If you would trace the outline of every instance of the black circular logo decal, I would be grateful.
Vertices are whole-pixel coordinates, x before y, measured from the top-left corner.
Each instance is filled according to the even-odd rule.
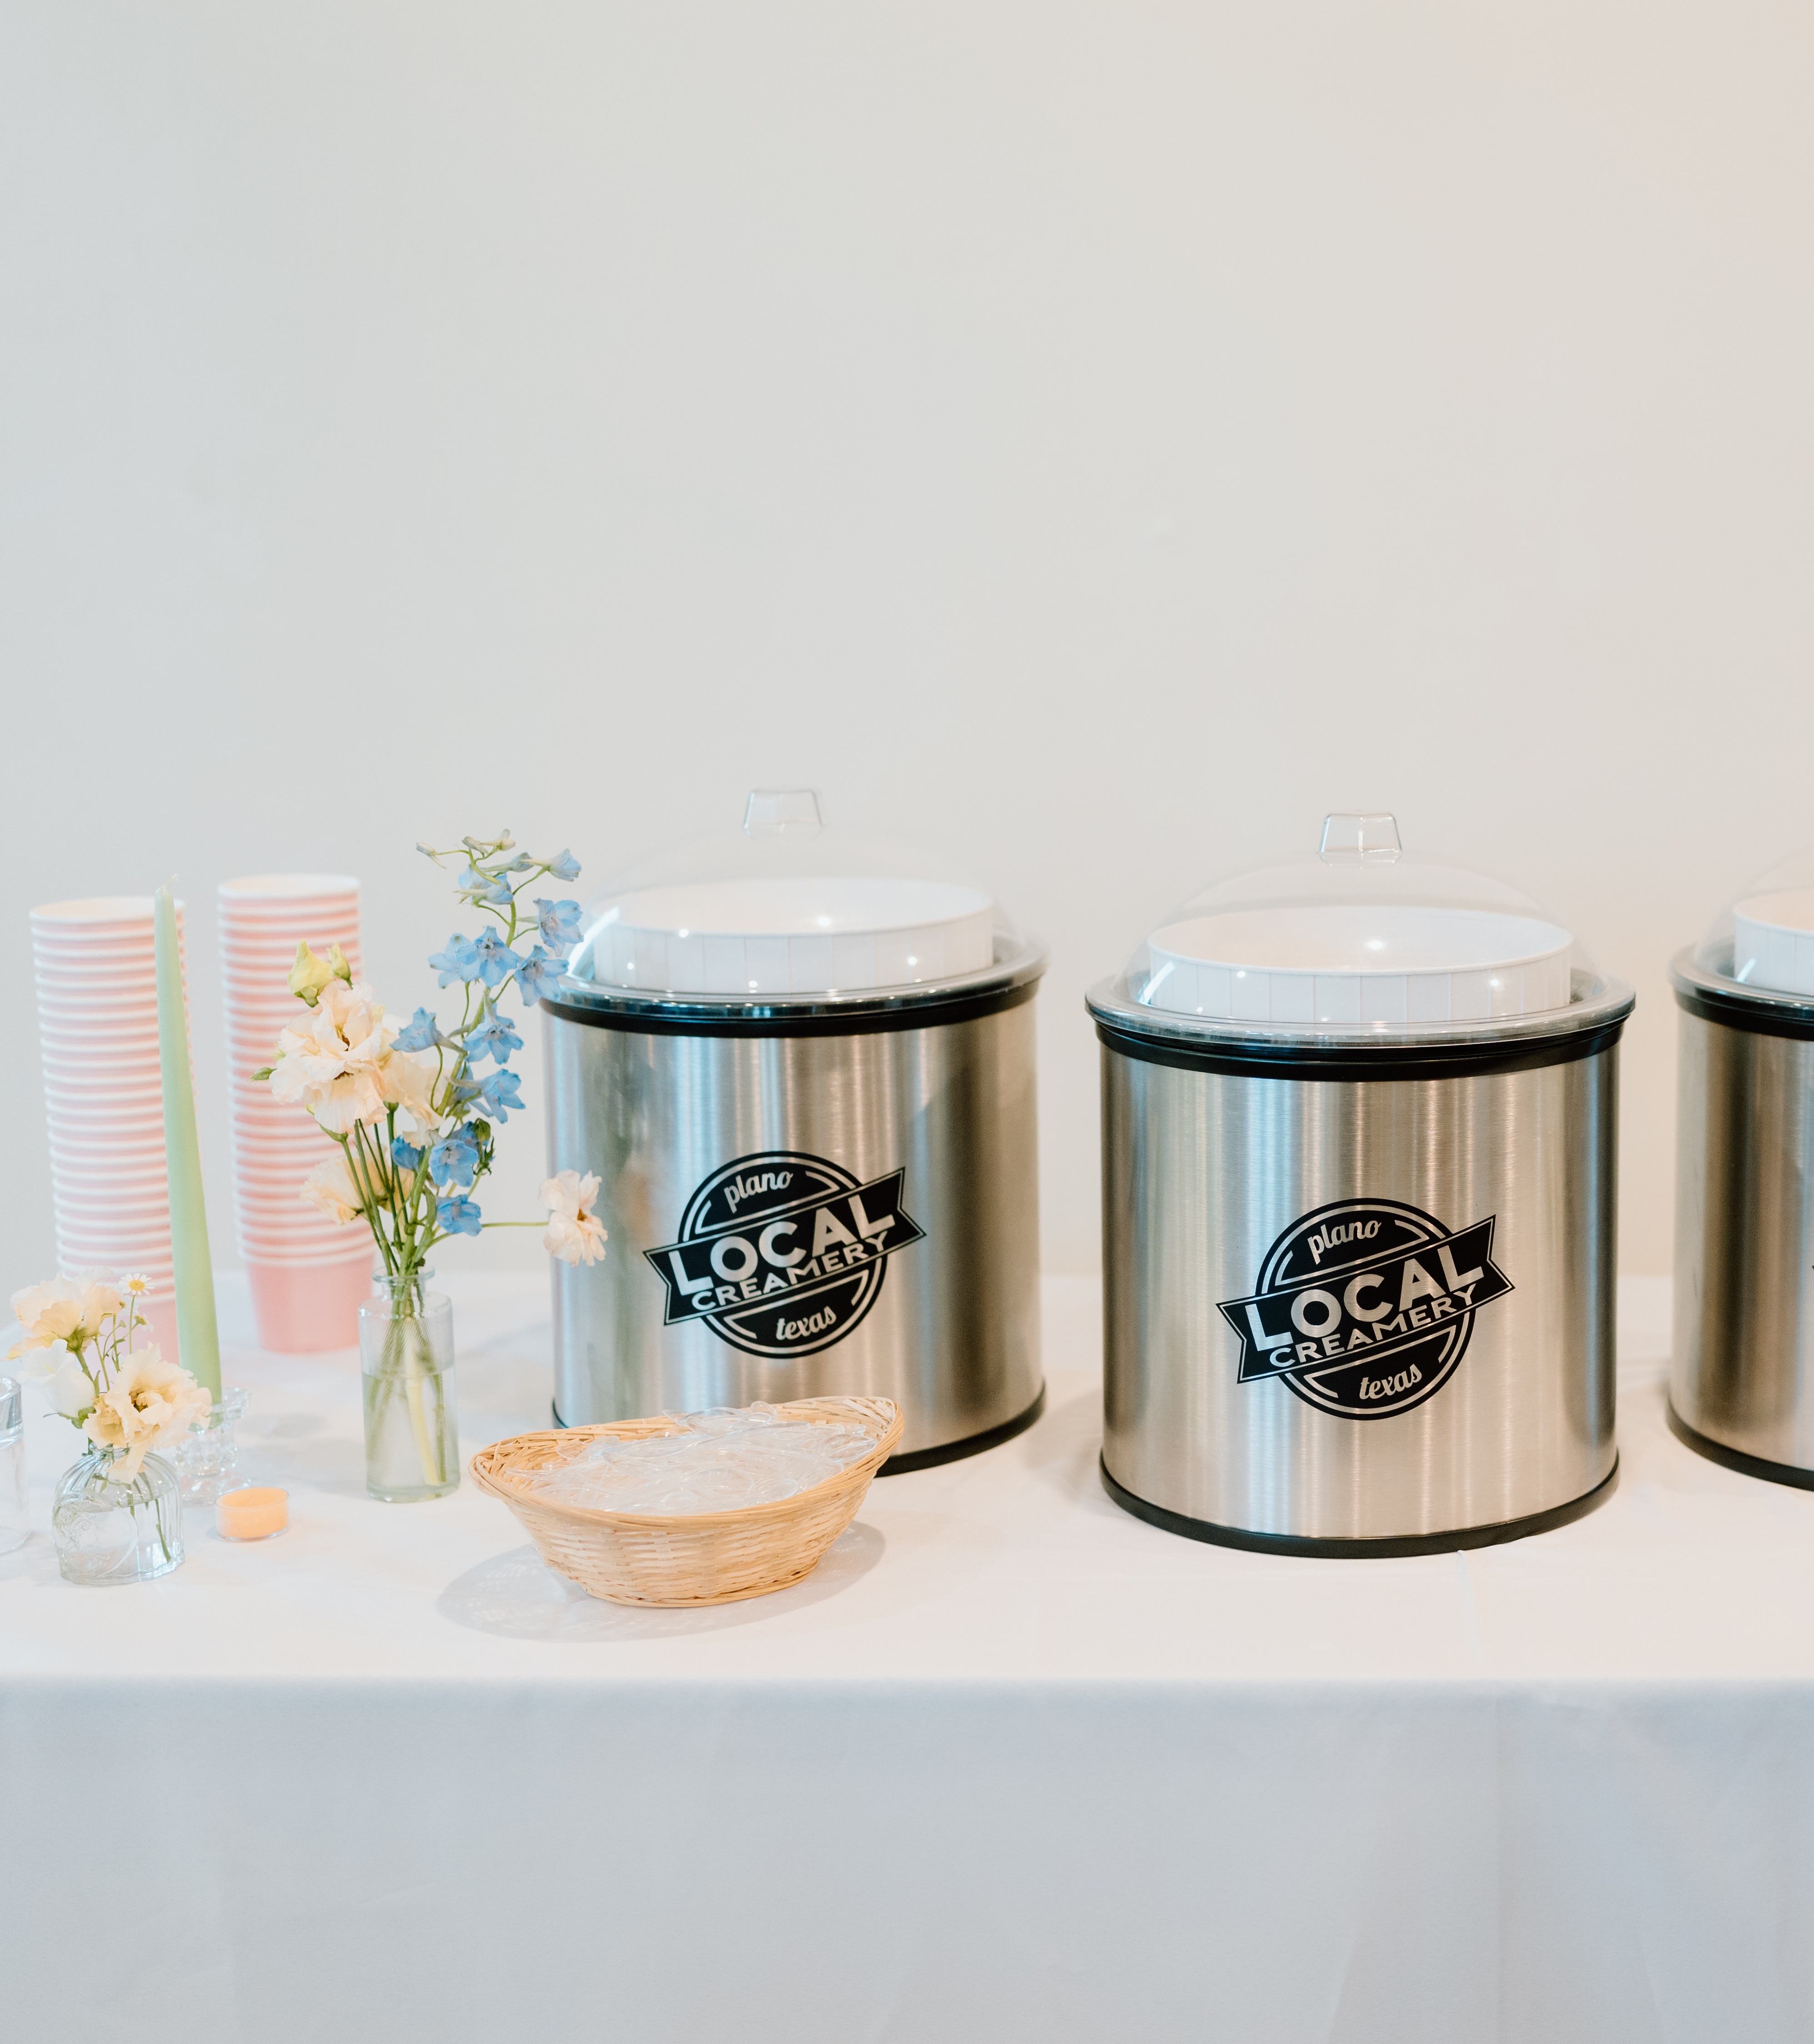
[[[882,1289],[888,1257],[924,1237],[902,1205],[904,1168],[866,1182],[824,1158],[775,1150],[753,1154],[722,1166],[698,1185],[682,1216],[676,1242],[644,1253],[667,1287],[664,1325],[704,1320],[725,1342],[751,1354],[779,1362],[813,1353],[846,1338],[869,1312]]]
[[[1238,1380],[1246,1384],[1281,1377],[1295,1396],[1322,1411],[1359,1420],[1406,1412],[1433,1395],[1454,1374],[1466,1349],[1477,1311],[1514,1289],[1490,1258],[1495,1216],[1454,1231],[1422,1210],[1393,1201],[1357,1199],[1335,1202],[1303,1216],[1280,1235],[1265,1255],[1252,1296],[1219,1303],[1219,1309],[1242,1342]]]

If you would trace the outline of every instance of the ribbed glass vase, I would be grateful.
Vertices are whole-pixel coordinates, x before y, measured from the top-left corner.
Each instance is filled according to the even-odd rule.
[[[371,1496],[390,1502],[413,1501],[446,1495],[459,1483],[452,1308],[448,1297],[425,1289],[432,1272],[425,1268],[405,1278],[375,1272],[375,1294],[359,1308],[367,1485]]]
[[[175,1470],[161,1456],[148,1453],[131,1481],[113,1482],[110,1473],[124,1451],[96,1446],[65,1472],[56,1487],[52,1514],[53,1539],[62,1576],[71,1583],[99,1586],[151,1580],[176,1569],[184,1560],[182,1500]]]

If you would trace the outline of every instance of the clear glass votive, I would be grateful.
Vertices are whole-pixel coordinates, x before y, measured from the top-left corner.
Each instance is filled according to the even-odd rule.
[[[191,1430],[171,1453],[184,1505],[213,1504],[223,1494],[243,1486],[244,1479],[239,1470],[236,1427],[248,1404],[248,1393],[242,1389],[225,1386],[204,1421]]]

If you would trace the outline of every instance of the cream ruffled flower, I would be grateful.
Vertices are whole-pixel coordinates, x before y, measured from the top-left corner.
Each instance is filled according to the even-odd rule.
[[[434,1051],[407,1052],[391,1050],[382,1061],[379,1071],[379,1086],[384,1099],[399,1106],[411,1120],[419,1136],[432,1137],[440,1132],[440,1117],[435,1109],[432,1096],[440,1078],[440,1059]]]
[[[273,1095],[281,1101],[301,1103],[325,1130],[339,1135],[382,1119],[386,1105],[379,1074],[401,1024],[387,1017],[368,984],[331,979],[301,1028],[282,1031],[270,1080]]]
[[[50,1350],[44,1359],[45,1389],[50,1401],[50,1410],[75,1424],[94,1401],[94,1386],[80,1363],[66,1348]]]
[[[102,1318],[124,1309],[125,1300],[110,1284],[86,1275],[79,1280],[55,1279],[13,1293],[10,1301],[13,1316],[25,1331],[25,1338],[9,1351],[9,1359],[63,1343],[77,1349],[98,1334]]]
[[[359,1217],[362,1201],[343,1152],[338,1147],[310,1172],[300,1189],[299,1197],[339,1225],[344,1225]]]
[[[187,1371],[166,1360],[155,1345],[122,1358],[120,1370],[84,1424],[84,1432],[98,1445],[125,1450],[125,1454],[109,1466],[109,1481],[125,1484],[136,1478],[147,1451],[175,1443],[210,1410],[211,1399]]]
[[[590,1265],[605,1257],[607,1234],[591,1210],[600,1189],[599,1176],[568,1170],[542,1182],[539,1202],[550,1210],[550,1222],[543,1238],[544,1247],[552,1255],[571,1266]]]

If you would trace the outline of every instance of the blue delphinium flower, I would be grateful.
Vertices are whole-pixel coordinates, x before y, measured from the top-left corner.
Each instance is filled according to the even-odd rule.
[[[528,958],[518,963],[517,982],[518,991],[525,1005],[533,1005],[552,990],[564,973],[562,961],[548,955],[540,943],[534,947]]]
[[[521,1110],[525,1105],[520,1097],[518,1075],[500,1066],[486,1077],[478,1088],[489,1112],[501,1121],[506,1120],[509,1109]]]
[[[552,902],[539,897],[535,901],[541,936],[553,957],[564,959],[579,941],[582,934],[579,923],[580,909],[578,901],[569,900]]]
[[[506,1062],[512,1051],[522,1047],[522,1039],[504,1015],[494,1012],[473,1029],[465,1039],[469,1059],[475,1061],[490,1055],[499,1066]]]
[[[426,1007],[419,1007],[409,1023],[394,1040],[392,1048],[412,1053],[440,1046],[445,1040],[440,1033],[436,1017]]]
[[[429,1155],[429,1171],[436,1185],[471,1187],[480,1157],[478,1143],[471,1130],[463,1124],[432,1148]]]
[[[526,853],[521,853],[498,870],[504,873],[528,871],[536,868],[540,863]]]
[[[461,875],[458,884],[459,890],[474,901],[508,906],[513,899],[512,890],[502,878],[486,874],[470,866]]]
[[[447,1233],[457,1232],[476,1236],[482,1230],[482,1210],[477,1204],[463,1197],[457,1196],[440,1201],[437,1205],[437,1222],[442,1231]]]
[[[478,959],[478,973],[466,976],[482,978],[487,988],[496,989],[522,962],[505,943],[496,931],[489,928],[482,932],[472,947]]]
[[[552,877],[563,882],[571,882],[577,878],[581,870],[579,864],[570,851],[564,849],[555,859],[548,863],[548,870]]]
[[[457,1115],[479,1097],[480,1088],[478,1082],[468,1074],[452,1082],[447,1089],[446,1110]]]
[[[409,1144],[402,1136],[393,1138],[391,1153],[394,1163],[401,1169],[413,1171],[419,1166],[422,1154],[421,1149]]]
[[[428,963],[440,972],[440,985],[444,988],[452,981],[471,982],[480,978],[483,966],[478,946],[470,938],[457,932],[452,935],[441,953],[430,956]]]

